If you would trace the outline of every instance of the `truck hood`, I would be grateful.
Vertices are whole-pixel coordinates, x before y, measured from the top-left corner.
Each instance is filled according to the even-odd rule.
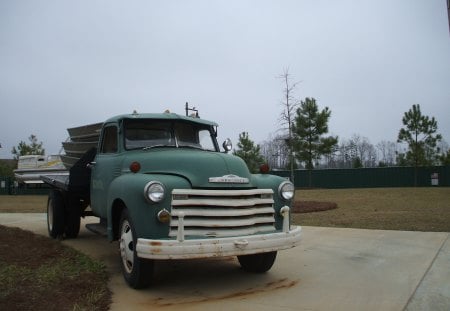
[[[180,176],[186,178],[194,188],[223,187],[251,187],[251,175],[244,161],[239,157],[223,153],[184,149],[156,149],[158,150],[142,151],[128,156],[125,165],[137,160],[141,165],[140,173],[151,174],[167,174]]]

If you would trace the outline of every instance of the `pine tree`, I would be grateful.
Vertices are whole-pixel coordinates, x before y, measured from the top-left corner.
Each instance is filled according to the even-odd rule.
[[[332,136],[324,137],[323,135],[328,133],[328,122],[332,112],[327,107],[320,112],[317,104],[315,98],[305,98],[305,100],[300,102],[300,107],[298,108],[293,129],[294,137],[294,144],[296,152],[296,158],[300,161],[305,163],[305,167],[309,170],[309,185],[312,186],[311,171],[314,167],[314,163],[321,158],[321,156],[331,153],[339,138]]]
[[[408,144],[408,151],[404,154],[400,154],[398,162],[414,166],[415,168],[414,184],[417,185],[417,167],[419,166],[435,164],[438,158],[439,151],[436,144],[443,138],[440,134],[436,134],[437,130],[437,122],[434,117],[430,118],[421,114],[420,105],[413,105],[411,109],[405,113],[402,120],[404,127],[400,129],[398,136],[398,143],[404,142]]]
[[[307,169],[314,169],[314,162],[319,159],[323,155],[331,152],[333,146],[337,145],[337,137],[330,136],[328,137],[323,137],[324,134],[328,133],[328,122],[332,112],[327,107],[319,112],[318,106],[314,98],[307,98],[301,102],[300,106],[297,110],[297,114],[294,126],[294,131],[297,157],[299,161],[304,162]]]
[[[251,173],[258,173],[260,165],[264,163],[264,159],[261,154],[259,145],[255,145],[253,141],[249,137],[247,132],[242,132],[239,136],[239,141],[237,145],[239,149],[233,151],[233,154],[243,159],[247,165]]]
[[[430,118],[421,114],[420,105],[413,105],[411,109],[407,113],[406,111],[402,120],[404,127],[400,129],[398,136],[398,143],[404,142],[408,144],[408,150],[405,155],[406,162],[410,165],[416,166],[431,165],[436,161],[439,151],[437,148],[437,144],[442,138],[441,134],[436,134],[437,130],[437,122],[434,117]]]

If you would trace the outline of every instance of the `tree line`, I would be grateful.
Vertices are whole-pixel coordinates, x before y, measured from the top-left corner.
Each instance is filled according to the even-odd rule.
[[[237,155],[246,154],[245,161],[252,164],[253,171],[256,171],[254,162],[263,161],[267,162],[272,169],[292,170],[299,168],[311,170],[315,168],[351,168],[397,166],[411,166],[450,165],[450,148],[439,133],[436,119],[422,114],[420,105],[414,105],[404,114],[396,141],[382,141],[374,145],[367,138],[356,133],[348,139],[328,135],[328,125],[332,111],[327,107],[320,109],[316,99],[308,97],[302,100],[295,100],[294,92],[298,82],[291,82],[290,72],[286,69],[280,77],[283,83],[282,111],[279,119],[281,127],[276,133],[260,144],[255,144],[248,136],[248,132],[243,132],[239,137],[238,149],[233,152]],[[256,156],[249,160],[251,154]]]

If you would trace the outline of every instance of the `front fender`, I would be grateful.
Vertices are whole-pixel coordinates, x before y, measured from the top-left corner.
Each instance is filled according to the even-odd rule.
[[[130,173],[117,177],[111,184],[108,192],[107,209],[107,226],[108,236],[111,240],[113,236],[114,219],[113,214],[114,202],[121,201],[125,205],[134,224],[137,238],[150,238],[155,239],[168,237],[169,229],[169,225],[161,223],[157,219],[157,213],[163,209],[171,210],[171,194],[173,189],[187,189],[191,188],[190,183],[182,177],[170,175],[150,174],[134,174]],[[144,196],[144,191],[145,185],[152,181],[160,181],[164,186],[166,191],[164,199],[158,203],[152,203],[146,200]]]
[[[266,174],[252,174],[252,182],[257,188],[264,189],[273,189],[273,195],[275,212],[276,228],[279,230],[281,230],[283,223],[283,218],[280,213],[281,208],[284,206],[292,207],[291,206],[294,199],[286,200],[280,197],[279,192],[279,187],[282,182],[286,181],[286,179],[282,177],[274,175]]]

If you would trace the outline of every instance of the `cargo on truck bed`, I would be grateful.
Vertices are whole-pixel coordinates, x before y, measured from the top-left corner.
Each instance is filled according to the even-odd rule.
[[[43,182],[40,177],[41,174],[45,174],[62,175],[67,174],[66,168],[63,164],[59,155],[25,155],[19,157],[18,162],[17,169],[14,170],[14,174],[15,178],[19,183],[30,184],[38,184]]]
[[[62,143],[65,153],[61,158],[66,168],[70,169],[89,149],[96,148],[98,144],[100,133],[103,123],[95,123],[97,124],[92,124],[68,129],[69,139]]]

